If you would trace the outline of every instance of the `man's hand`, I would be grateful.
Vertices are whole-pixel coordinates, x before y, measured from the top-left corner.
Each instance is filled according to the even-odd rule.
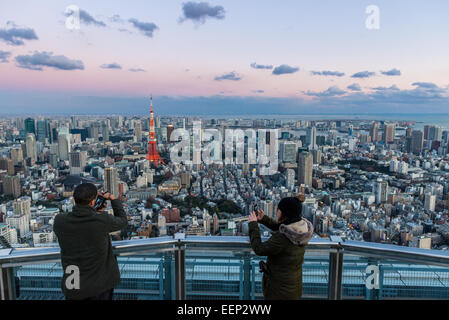
[[[255,211],[251,212],[248,218],[248,222],[257,222],[258,220],[258,218],[255,212],[253,212]]]
[[[115,200],[116,198],[114,195],[108,192],[105,193],[101,195],[103,196],[103,197],[108,200]]]

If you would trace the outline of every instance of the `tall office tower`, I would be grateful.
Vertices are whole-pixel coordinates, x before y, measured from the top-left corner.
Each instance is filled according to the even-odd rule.
[[[296,163],[297,159],[296,153],[297,151],[297,147],[295,142],[287,141],[282,141],[280,144],[280,156],[279,154],[280,161],[287,163]]]
[[[441,141],[442,139],[442,128],[439,126],[433,125],[429,127],[428,132],[428,136],[427,140],[437,141]]]
[[[14,165],[12,160],[7,158],[1,158],[0,161],[0,169],[5,170],[7,170],[7,174],[10,175],[14,175],[15,171],[14,169]]]
[[[3,193],[6,195],[11,195],[15,198],[19,198],[21,194],[21,190],[20,179],[18,175],[14,175],[16,176],[7,176],[3,177]]]
[[[424,125],[424,140],[428,140],[430,125]]]
[[[116,167],[107,167],[106,169],[105,167],[104,180],[104,190],[111,193],[112,194],[117,197],[119,196],[119,192],[118,187],[119,182],[118,175],[118,171]]]
[[[103,123],[101,127],[102,131],[103,142],[108,142],[110,138],[109,137],[109,127],[108,123]]]
[[[32,118],[28,118],[24,120],[25,130],[26,133],[31,133],[35,134],[36,133],[35,126],[35,120]]]
[[[91,123],[91,124],[88,129],[88,132],[89,138],[93,138],[96,143],[99,139],[99,128],[98,123]]]
[[[411,147],[411,152],[416,155],[422,154],[421,153],[423,149],[423,145],[424,141],[423,132],[419,130],[413,130],[412,134]]]
[[[71,116],[70,121],[70,128],[73,129],[78,128],[78,121],[76,117],[77,116]]]
[[[59,159],[64,161],[69,160],[69,154],[71,150],[70,135],[66,133],[61,133],[61,131],[58,135],[58,149]]]
[[[17,229],[19,231],[20,237],[23,237],[30,230],[29,227],[29,222],[28,217],[24,214],[20,214],[22,215],[12,215],[7,217],[6,220],[6,224]]]
[[[322,155],[321,150],[317,149],[313,150],[312,149],[313,163],[316,164],[321,164],[322,160]]]
[[[48,161],[50,165],[54,168],[57,168],[58,166],[58,157],[56,153],[50,153],[48,156]]]
[[[154,166],[158,167],[160,163],[164,163],[161,158],[158,152],[155,134],[154,118],[152,102],[152,98],[151,96],[150,117],[150,130],[148,148],[148,153],[146,159],[150,161],[150,163],[156,165]]]
[[[170,124],[168,125],[167,126],[167,140],[169,143],[172,142],[171,138],[171,134],[172,134],[174,130],[174,126]]]
[[[39,120],[37,121],[37,125],[36,132],[37,140],[41,142],[45,142],[45,139],[50,138],[50,124],[48,120]]]
[[[411,137],[412,136],[412,132],[414,130],[410,127],[409,126],[406,130],[406,137]]]
[[[24,214],[28,216],[28,218],[30,218],[31,212],[31,198],[29,197],[20,197],[22,198],[15,199],[13,203],[13,206],[14,214],[19,215]]]
[[[295,173],[293,169],[287,169],[286,172],[286,187],[289,188],[290,188],[294,187],[295,177]]]
[[[384,203],[387,201],[388,197],[388,182],[386,181],[379,180],[374,183],[374,188],[373,192],[375,193],[376,198],[376,202],[377,204]]]
[[[314,126],[307,128],[306,142],[309,149],[310,150],[316,149],[317,148],[316,139],[316,127]]]
[[[311,153],[302,151],[299,155],[298,176],[298,183],[299,185],[303,184],[307,186],[312,186],[313,161],[313,157]]]
[[[74,175],[78,175],[81,174],[86,166],[87,160],[87,152],[85,151],[80,151],[75,152],[70,152],[69,155],[69,160],[70,174]]]
[[[136,138],[136,140],[139,144],[142,140],[142,124],[140,120],[136,120],[134,124],[134,134]]]
[[[370,134],[371,140],[374,144],[375,143],[379,141],[379,123],[377,122],[373,122],[370,129]]]
[[[425,202],[424,204],[425,210],[431,211],[435,211],[436,196],[431,194],[432,193],[426,193],[425,196]]]
[[[392,143],[394,141],[395,135],[395,125],[394,123],[390,123],[388,124],[384,124],[384,136],[383,138],[384,144]]]
[[[26,139],[26,153],[28,158],[30,158],[35,161],[37,160],[37,147],[35,135],[32,133],[28,133]]]

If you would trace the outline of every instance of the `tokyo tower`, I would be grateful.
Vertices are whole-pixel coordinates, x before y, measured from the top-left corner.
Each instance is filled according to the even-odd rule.
[[[150,161],[150,164],[154,164],[157,168],[158,167],[160,163],[164,163],[159,154],[157,149],[155,133],[154,119],[152,101],[152,95],[151,97],[150,118],[150,131],[148,149],[148,155],[147,153],[146,159]]]

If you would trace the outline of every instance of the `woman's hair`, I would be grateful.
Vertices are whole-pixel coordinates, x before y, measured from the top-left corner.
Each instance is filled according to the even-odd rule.
[[[278,205],[278,209],[282,212],[283,219],[282,224],[288,225],[289,224],[303,220],[302,219],[302,204],[305,199],[304,195],[300,194],[295,197],[288,197],[281,199]]]

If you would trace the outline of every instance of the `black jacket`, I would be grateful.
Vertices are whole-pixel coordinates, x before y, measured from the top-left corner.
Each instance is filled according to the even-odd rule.
[[[114,216],[106,213],[98,213],[90,206],[75,205],[71,213],[60,213],[55,218],[53,229],[57,236],[61,250],[61,258],[64,275],[62,279],[61,288],[67,299],[82,299],[95,296],[107,290],[111,289],[120,283],[120,274],[116,257],[114,256],[109,233],[123,229],[127,224],[126,214],[119,199],[115,199],[110,202],[114,212]],[[64,272],[69,265],[73,265],[78,267],[80,272],[80,289],[68,289],[66,286],[66,278],[71,275]]]
[[[262,286],[263,292],[265,300],[274,300],[278,299],[282,300],[299,299],[302,295],[302,267],[306,246],[313,234],[313,226],[309,221],[303,218],[302,220],[288,225],[279,224],[271,218],[264,216],[260,223],[261,223],[274,231],[269,240],[262,243],[258,223],[254,221],[249,223],[249,233],[251,246],[257,256],[267,256],[267,270],[263,273]]]

